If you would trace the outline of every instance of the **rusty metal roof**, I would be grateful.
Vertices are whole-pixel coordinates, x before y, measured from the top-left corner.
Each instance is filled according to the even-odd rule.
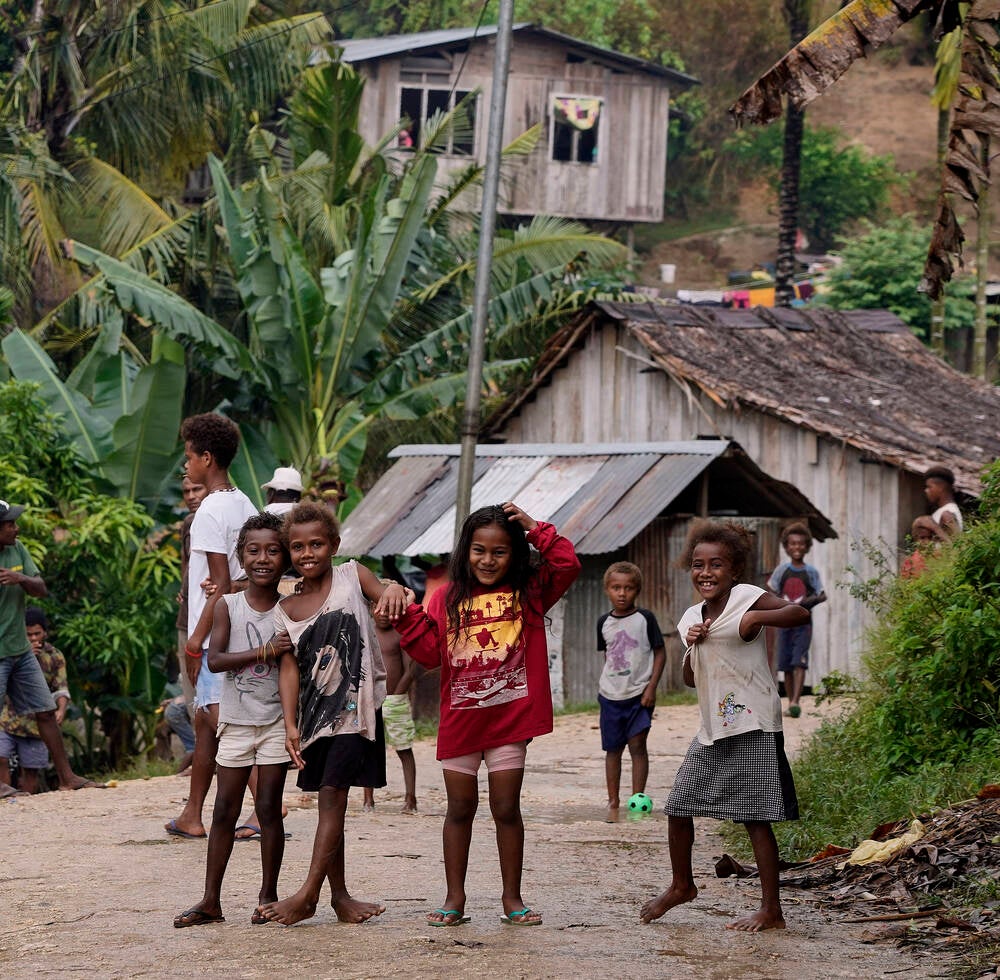
[[[722,440],[699,440],[690,442],[594,445],[511,444],[478,446],[471,508],[512,499],[537,520],[552,521],[574,544],[580,554],[605,554],[622,548],[693,485],[704,471],[725,460],[724,478],[728,483],[744,474],[749,487],[766,481],[773,509],[748,516],[806,516],[818,540],[836,535],[828,521],[794,486],[767,478],[737,444]],[[388,453],[395,462],[347,519],[342,530],[341,554],[359,556],[440,554],[450,552],[453,542],[459,445],[402,445]],[[779,511],[773,512],[775,498],[782,503]],[[747,499],[755,499],[748,488]]]

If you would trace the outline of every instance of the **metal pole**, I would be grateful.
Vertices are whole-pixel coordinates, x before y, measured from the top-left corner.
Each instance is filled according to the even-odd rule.
[[[456,496],[456,520],[454,542],[458,540],[461,528],[470,511],[476,447],[480,426],[481,396],[493,245],[499,184],[505,108],[514,8],[514,0],[500,0],[481,211],[481,224],[474,292],[473,324],[469,347],[466,396],[461,433],[461,449]]]

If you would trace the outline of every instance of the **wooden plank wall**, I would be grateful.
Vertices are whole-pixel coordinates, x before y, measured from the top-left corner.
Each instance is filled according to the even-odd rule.
[[[567,62],[567,48],[539,38],[514,37],[504,133],[505,144],[534,125],[542,123],[542,140],[530,158],[508,167],[501,210],[511,214],[541,214],[595,220],[632,221],[662,221],[665,183],[669,101],[668,81],[652,75],[615,70],[590,62]],[[557,94],[591,96],[603,99],[596,164],[552,161],[549,148],[551,96]],[[367,80],[361,107],[362,135],[372,145],[398,122],[401,58],[388,58],[359,67]],[[464,89],[482,88],[477,115],[477,147],[480,160],[484,160],[492,79],[493,39],[474,44],[463,67],[459,87]],[[468,157],[440,156],[441,177],[468,164]],[[455,65],[461,64],[461,55],[455,55]]]
[[[507,427],[502,435],[509,442],[633,442],[687,440],[703,435],[735,439],[768,475],[792,483],[831,520],[840,538],[815,545],[809,559],[819,569],[830,601],[816,608],[810,673],[807,682],[814,683],[831,670],[857,673],[866,631],[874,621],[868,609],[849,595],[846,586],[853,580],[877,575],[876,565],[864,555],[864,542],[876,543],[887,552],[894,567],[913,516],[912,478],[902,480],[896,467],[863,462],[858,451],[749,408],[737,414],[696,393],[692,399],[660,371],[648,371],[648,353],[625,330],[609,325],[592,333],[585,346],[552,379]],[[621,354],[619,346],[635,354],[641,361]],[[678,617],[686,603],[670,611]],[[601,391],[600,399],[586,396]]]

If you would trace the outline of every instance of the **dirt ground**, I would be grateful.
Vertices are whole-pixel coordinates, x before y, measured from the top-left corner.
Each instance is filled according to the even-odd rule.
[[[603,765],[595,713],[557,718],[555,732],[530,745],[523,801],[527,827],[524,897],[546,915],[543,927],[518,930],[501,924],[496,849],[484,795],[473,839],[468,885],[470,925],[447,929],[427,927],[423,915],[444,897],[440,836],[445,799],[432,741],[417,743],[419,816],[401,815],[401,778],[393,756],[389,761],[389,787],[379,793],[374,814],[361,813],[360,795],[350,803],[347,826],[347,879],[355,896],[383,901],[387,913],[363,926],[340,925],[328,905],[295,928],[249,924],[259,881],[259,844],[237,843],[222,893],[227,923],[176,931],[172,918],[201,897],[206,843],[168,838],[162,824],[179,811],[188,781],[180,776],[131,781],[104,791],[52,793],[0,803],[3,856],[0,879],[6,914],[0,927],[0,976],[10,978],[91,975],[98,977],[371,977],[420,976],[757,978],[935,976],[931,964],[894,949],[861,944],[861,925],[845,925],[791,890],[783,893],[788,929],[750,936],[722,929],[729,919],[754,907],[759,895],[755,882],[715,879],[711,868],[724,849],[711,821],[699,821],[695,860],[701,895],[650,926],[638,923],[638,906],[667,882],[666,819],[659,810],[695,726],[695,707],[658,708],[650,740],[651,776],[648,790],[658,805],[653,816],[611,824],[604,821]],[[290,778],[286,796],[290,832],[282,875],[282,894],[300,885],[308,864],[316,817],[315,797],[297,792]],[[807,698],[803,717],[785,727],[791,751],[818,723],[819,713]]]

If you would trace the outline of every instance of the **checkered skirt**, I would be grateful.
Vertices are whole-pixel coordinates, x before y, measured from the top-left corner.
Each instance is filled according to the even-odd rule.
[[[774,822],[799,819],[798,806],[791,770],[785,754],[782,733],[757,730],[720,739],[707,747],[694,738],[679,769],[665,807],[667,815],[690,817],[701,816],[737,822]]]

